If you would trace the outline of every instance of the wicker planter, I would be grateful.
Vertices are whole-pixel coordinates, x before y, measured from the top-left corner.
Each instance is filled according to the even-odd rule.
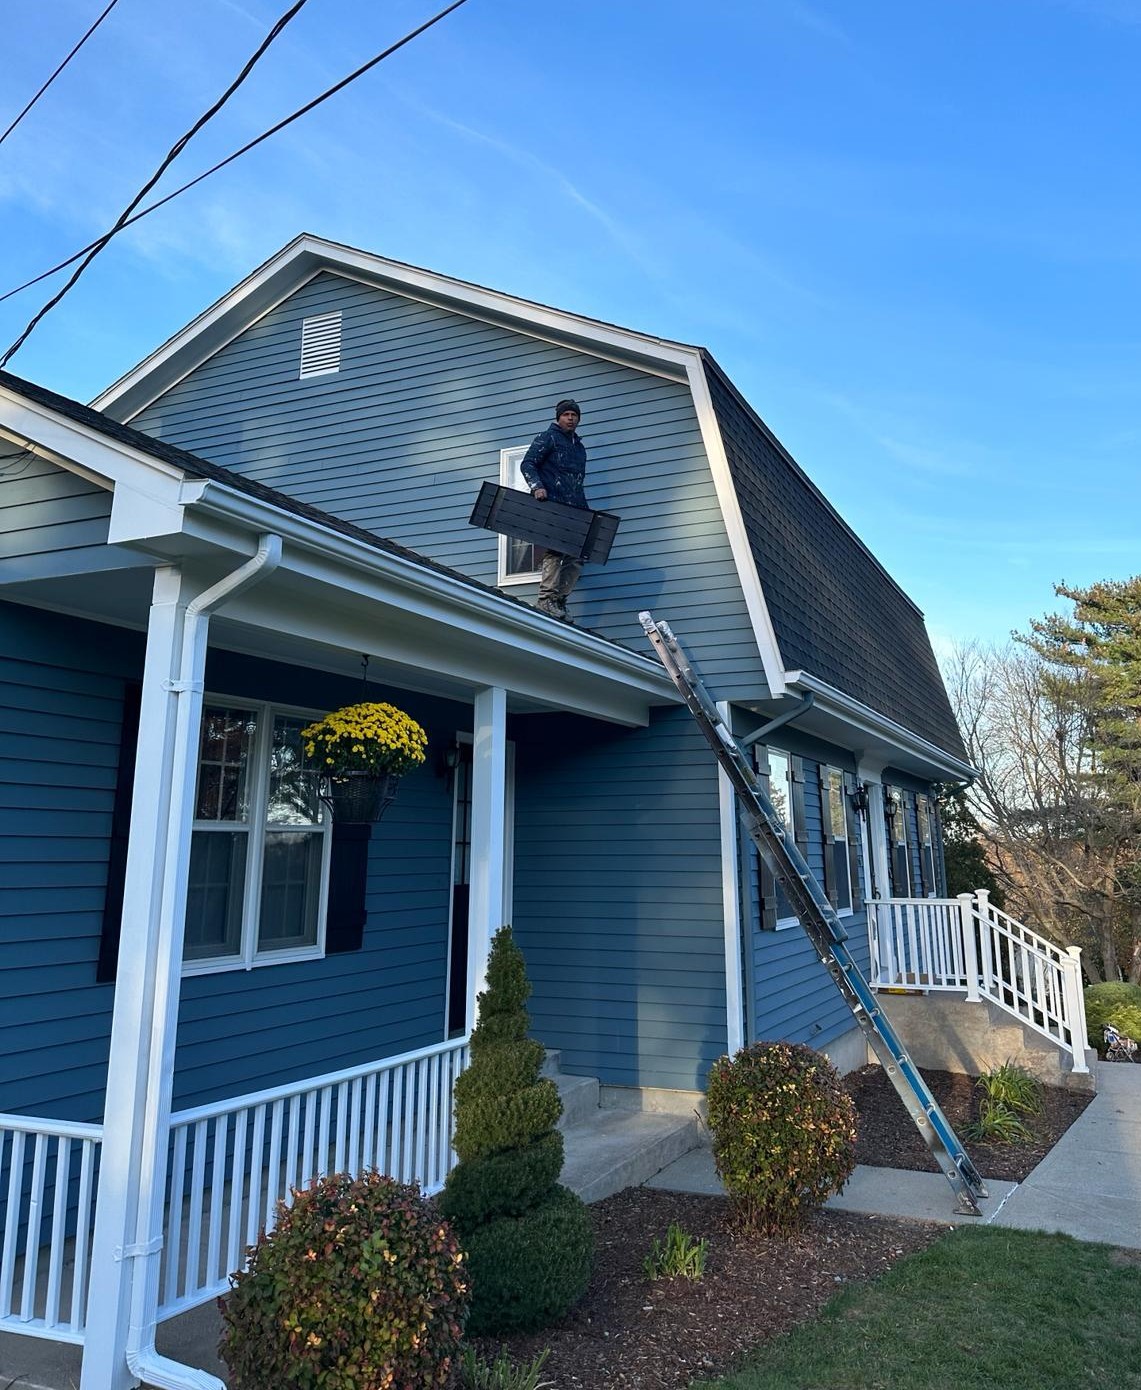
[[[338,823],[372,823],[378,821],[395,798],[400,778],[394,774],[377,774],[360,771],[349,771],[327,779],[322,796],[330,805],[334,821]]]

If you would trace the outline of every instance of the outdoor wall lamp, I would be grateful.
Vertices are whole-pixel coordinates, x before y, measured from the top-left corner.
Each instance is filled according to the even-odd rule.
[[[869,808],[869,792],[867,783],[858,783],[850,793],[851,803],[855,812],[859,814],[865,814]]]

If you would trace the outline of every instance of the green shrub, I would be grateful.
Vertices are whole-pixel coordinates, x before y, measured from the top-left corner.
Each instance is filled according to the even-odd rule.
[[[1002,1101],[985,1098],[980,1103],[978,1119],[964,1126],[962,1130],[962,1137],[977,1142],[1014,1144],[1032,1139],[1031,1133],[1016,1111]]]
[[[247,1270],[231,1276],[231,1293],[219,1302],[224,1322],[219,1352],[230,1369],[230,1390],[265,1390],[269,1385],[309,1390],[380,1390],[393,1386],[419,1390],[448,1384],[463,1333],[469,1300],[469,1279],[460,1249],[448,1225],[421,1196],[418,1189],[371,1171],[356,1179],[337,1173],[294,1193],[293,1205],[279,1207],[278,1225],[253,1248]]]
[[[1043,1107],[1043,1097],[1041,1083],[1026,1070],[1013,1062],[1007,1061],[1000,1066],[982,1074],[976,1083],[992,1106],[999,1105],[1013,1111],[1039,1115]]]
[[[788,1233],[799,1227],[805,1214],[841,1189],[855,1166],[856,1111],[834,1067],[822,1056],[803,1044],[758,1043],[716,1061],[711,1071],[707,1099],[713,1151],[717,1171],[744,1224],[768,1234]]]
[[[682,1277],[694,1282],[699,1281],[704,1275],[707,1247],[705,1239],[697,1240],[685,1233],[675,1221],[670,1224],[664,1242],[655,1238],[643,1266],[645,1277],[650,1281],[666,1278]]]
[[[1122,982],[1103,982],[1086,987],[1084,993],[1089,1045],[1103,1055],[1105,1050],[1102,1030],[1105,1024],[1110,1023],[1126,1036],[1141,1042],[1141,986]]]
[[[471,1039],[471,1063],[455,1086],[455,1150],[459,1161],[448,1177],[438,1205],[455,1225],[466,1254],[473,1292],[470,1329],[474,1336],[533,1330],[563,1315],[585,1292],[592,1268],[593,1240],[589,1215],[577,1196],[557,1184],[563,1161],[563,1138],[555,1127],[563,1108],[555,1084],[540,1076],[544,1048],[527,1037],[528,1018],[525,1006],[530,993],[523,958],[506,927],[496,934],[489,955],[486,990],[479,996],[479,1019]]]
[[[500,1218],[463,1233],[462,1238],[474,1294],[468,1333],[474,1336],[503,1335],[536,1330],[558,1319],[583,1296],[589,1283],[593,1257],[593,1236],[589,1218],[579,1198],[563,1186],[555,1186],[542,1203],[515,1217]]]
[[[461,1352],[459,1364],[459,1378],[461,1390],[550,1390],[554,1383],[540,1378],[542,1369],[550,1355],[550,1348],[545,1349],[527,1363],[515,1365],[503,1347],[492,1361],[482,1357],[472,1347],[465,1347]]]

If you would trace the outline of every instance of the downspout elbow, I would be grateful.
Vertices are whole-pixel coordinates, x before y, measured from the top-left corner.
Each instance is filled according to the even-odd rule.
[[[156,1390],[227,1390],[226,1383],[209,1372],[181,1364],[159,1354],[152,1346],[133,1352],[128,1348],[127,1359],[130,1370],[140,1381]]]

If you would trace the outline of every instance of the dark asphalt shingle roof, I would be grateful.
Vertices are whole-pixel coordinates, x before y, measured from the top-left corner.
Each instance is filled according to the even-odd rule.
[[[786,669],[802,669],[965,762],[965,750],[920,612],[791,458],[709,355],[703,352],[705,372],[750,544]]]

